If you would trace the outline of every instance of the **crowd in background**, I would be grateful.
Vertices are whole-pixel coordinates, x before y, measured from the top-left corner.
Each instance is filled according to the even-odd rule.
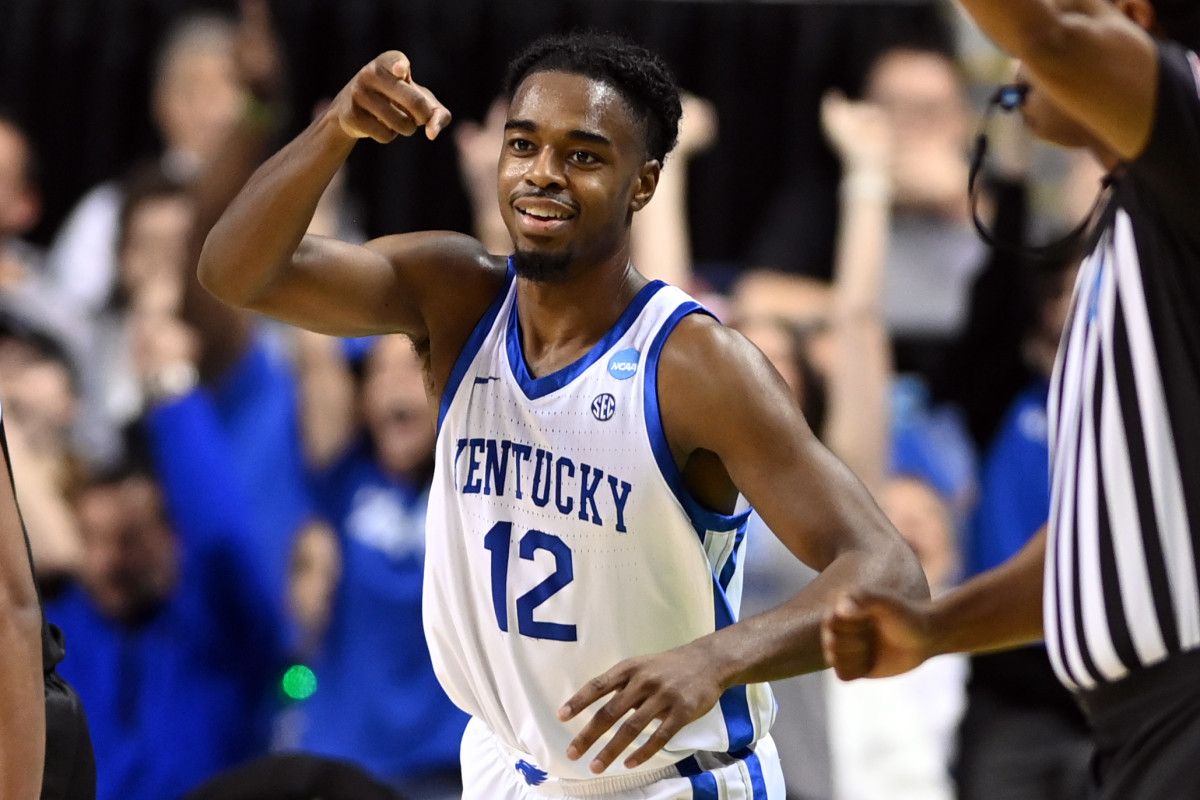
[[[287,101],[287,56],[262,0],[242,3],[240,16],[181,15],[158,47],[149,102],[163,147],[79,196],[43,248],[26,239],[40,223],[38,142],[18,116],[0,112],[0,386],[16,482],[49,619],[65,630],[69,655],[59,670],[79,690],[93,727],[101,800],[179,798],[267,753],[303,753],[351,763],[404,797],[457,797],[458,741],[466,719],[438,689],[424,645],[420,609],[425,507],[435,435],[418,358],[402,337],[342,341],[225,308],[195,283],[195,263],[207,229],[297,114]],[[634,221],[635,264],[644,274],[685,287],[760,347],[792,387],[813,431],[857,474],[920,557],[934,593],[1011,556],[1046,518],[1048,502],[1045,396],[1075,266],[1071,253],[1038,260],[984,245],[971,222],[974,210],[1006,242],[1043,240],[1081,218],[1099,185],[1100,169],[1085,158],[1037,150],[1010,119],[997,122],[981,207],[973,210],[965,189],[982,83],[1007,76],[946,6],[950,46],[931,46],[928,36],[891,44],[873,56],[856,97],[826,91],[813,121],[836,165],[836,226],[827,265],[770,259],[771,247],[748,248],[739,260],[696,258],[693,163],[735,128],[769,124],[776,110],[729,107],[702,96],[688,96],[679,146],[667,163],[655,200]],[[1028,800],[1080,797],[1089,753],[1084,720],[1054,678],[1041,647],[1001,655],[942,657],[898,679],[843,684],[824,673],[779,682],[776,737],[792,797],[808,800]],[[473,232],[497,254],[511,247],[496,206],[495,167],[504,116],[501,98],[479,120],[457,119],[453,139]],[[782,545],[753,517],[743,613],[771,608],[812,577],[772,551]],[[342,175],[323,200],[310,232],[357,241],[375,234],[364,201]],[[781,230],[805,227],[807,185],[796,185],[772,211]],[[436,187],[395,186],[392,191],[426,198]]]

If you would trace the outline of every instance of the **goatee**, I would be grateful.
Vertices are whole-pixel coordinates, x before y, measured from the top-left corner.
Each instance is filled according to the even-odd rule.
[[[513,256],[513,265],[518,276],[534,282],[548,283],[560,280],[565,276],[572,258],[570,253],[550,254],[517,250]]]

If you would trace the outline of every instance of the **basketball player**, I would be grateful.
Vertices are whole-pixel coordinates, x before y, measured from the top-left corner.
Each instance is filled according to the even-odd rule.
[[[1200,5],[1186,0],[961,0],[989,36],[1024,63],[1018,78],[1027,83],[1022,113],[1035,134],[1061,144],[1086,147],[1110,170],[1104,191],[1111,193],[1094,226],[1088,255],[1080,270],[1049,393],[1051,502],[1048,525],[1011,560],[929,604],[859,593],[839,600],[823,631],[827,656],[842,678],[896,674],[939,652],[992,650],[1045,639],[1057,676],[1075,692],[1092,725],[1097,752],[1091,771],[1103,800],[1200,799],[1200,579],[1196,560],[1200,519],[1200,431],[1194,420],[1200,397],[1200,235],[1200,86]]]
[[[784,797],[777,754],[768,734],[775,706],[765,680],[820,668],[819,621],[836,591],[861,584],[915,598],[928,596],[919,564],[856,479],[813,438],[781,378],[756,349],[677,289],[644,279],[630,262],[630,217],[649,202],[678,129],[680,93],[661,61],[635,44],[599,35],[537,41],[511,65],[506,89],[511,97],[498,169],[500,204],[516,255],[494,258],[473,238],[443,231],[395,235],[359,246],[303,235],[318,197],[360,138],[387,142],[423,127],[432,140],[451,118],[429,90],[414,82],[408,58],[394,50],[377,57],[350,81],[325,113],[255,174],[208,236],[199,267],[202,283],[223,300],[319,331],[354,336],[398,331],[410,336],[422,355],[437,416],[436,470],[429,508],[424,620],[435,668],[450,697],[473,716],[461,748],[466,799],[583,796],[614,798]],[[735,625],[747,503],[821,576],[782,608]]]

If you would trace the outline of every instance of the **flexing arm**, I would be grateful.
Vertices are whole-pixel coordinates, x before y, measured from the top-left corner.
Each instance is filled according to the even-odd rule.
[[[568,755],[581,754],[630,709],[636,709],[597,756],[592,771],[602,771],[656,718],[662,722],[646,743],[624,761],[634,767],[665,745],[678,730],[713,707],[724,690],[732,686],[790,676],[824,667],[819,636],[821,621],[839,595],[858,586],[915,600],[928,598],[928,588],[915,554],[888,522],[861,482],[814,437],[783,381],[760,352],[739,335],[703,316],[684,318],[664,347],[659,369],[659,396],[664,426],[678,462],[693,465],[708,464],[707,474],[722,483],[712,459],[719,459],[721,467],[793,553],[822,573],[787,603],[774,610],[740,622],[664,654],[626,660],[595,679],[568,701],[560,716],[567,720],[604,695],[614,693],[574,740]],[[721,369],[696,369],[696,364],[722,365]]]
[[[444,234],[415,234],[391,237],[361,246],[305,234],[321,195],[360,137],[385,143],[423,127],[432,140],[449,122],[450,114],[428,90],[412,81],[408,59],[401,53],[390,50],[367,64],[337,95],[326,112],[256,171],[207,236],[199,262],[199,279],[204,286],[227,304],[252,309],[313,330],[342,335],[362,335],[400,330],[420,337],[426,334],[421,283],[411,266],[445,258],[469,263],[483,251],[476,242]]]
[[[822,630],[823,648],[826,660],[842,679],[891,676],[911,670],[930,657],[950,652],[983,652],[1017,647],[1043,638],[1042,588],[1046,546],[1045,526],[1017,554],[1001,565],[983,573],[933,601],[914,602],[906,598],[858,591],[841,598],[828,616]]]
[[[45,756],[46,736],[41,634],[42,618],[22,525],[11,484],[11,472],[6,447],[0,453],[5,477],[0,477],[0,683],[4,688],[0,711],[0,796],[17,800],[34,800],[39,797]]]
[[[1157,82],[1157,58],[1155,46],[1147,30],[1152,28],[1153,9],[1143,0],[958,0],[979,25],[1000,47],[1023,62],[1037,89],[1045,92],[1121,158],[1128,159],[1140,154],[1150,135]]]

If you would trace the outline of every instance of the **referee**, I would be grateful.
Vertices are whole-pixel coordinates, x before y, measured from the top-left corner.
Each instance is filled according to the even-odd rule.
[[[1048,524],[1010,561],[932,602],[916,603],[862,593],[842,598],[822,629],[826,659],[842,679],[895,675],[940,652],[997,650],[1044,639],[1058,676],[1075,694],[1092,724],[1097,750],[1093,773],[1102,800],[1200,799],[1200,350],[1200,57],[1200,5],[1193,0],[959,0],[988,36],[1023,63],[1018,79],[1029,87],[1021,112],[1034,133],[1057,144],[1088,148],[1110,171],[1103,190],[1108,196],[1090,233],[1089,252],[1081,267],[1049,394],[1051,505]]]

